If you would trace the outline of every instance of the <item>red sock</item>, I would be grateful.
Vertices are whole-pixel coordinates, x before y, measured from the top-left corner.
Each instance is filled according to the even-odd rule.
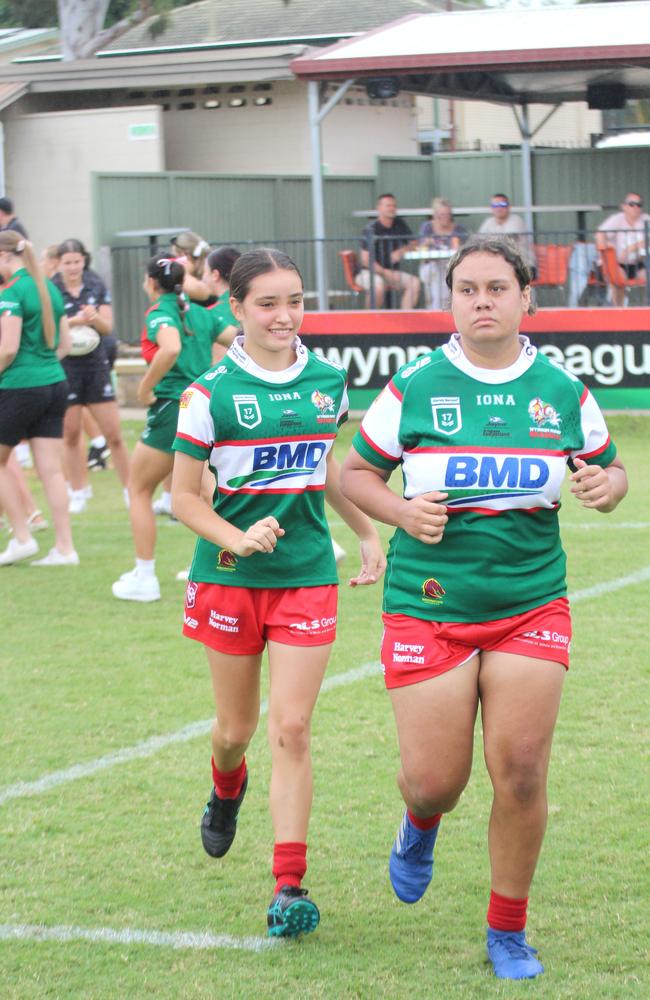
[[[441,813],[435,814],[433,816],[424,818],[416,816],[412,813],[410,809],[407,809],[407,814],[410,821],[417,829],[424,831],[430,830],[437,826],[440,821],[442,815]]]
[[[306,856],[307,847],[306,843],[296,842],[284,842],[274,844],[272,873],[276,881],[275,894],[279,891],[282,886],[290,886],[299,887],[307,869]]]
[[[247,772],[246,760],[244,756],[239,766],[234,770],[227,772],[219,771],[216,766],[213,757],[211,760],[213,783],[217,796],[222,799],[235,799],[239,794]]]
[[[492,889],[487,914],[487,922],[490,928],[501,931],[521,931],[525,929],[526,924],[528,897],[518,899],[502,896]]]

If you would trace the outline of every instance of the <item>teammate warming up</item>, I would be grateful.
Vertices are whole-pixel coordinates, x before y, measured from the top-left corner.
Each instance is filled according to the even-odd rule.
[[[129,485],[129,510],[136,557],[136,568],[123,574],[112,586],[112,595],[121,600],[151,602],[160,599],[160,586],[155,571],[156,526],[152,500],[155,490],[171,471],[173,463],[173,446],[183,391],[188,384],[210,366],[213,345],[226,325],[219,317],[188,301],[182,290],[185,271],[182,264],[169,258],[153,257],[148,264],[143,287],[152,304],[146,314],[141,338],[143,355],[148,363],[148,368],[138,388],[139,402],[148,406],[146,426],[133,452]]]
[[[324,507],[324,496],[361,539],[362,567],[352,585],[374,583],[386,565],[375,526],[340,493],[338,468],[331,451],[338,427],[347,417],[346,372],[309,352],[297,337],[304,313],[302,280],[294,261],[275,249],[259,249],[242,254],[231,273],[231,305],[244,334],[236,339],[223,360],[186,390],[180,409],[172,492],[175,515],[199,535],[186,593],[184,634],[205,644],[217,708],[212,734],[213,788],[200,827],[206,853],[221,858],[230,848],[248,781],[245,752],[258,724],[260,706],[260,670],[263,648],[268,650],[270,684],[268,726],[272,763],[270,802],[275,838],[273,858],[274,894],[267,915],[269,935],[292,937],[315,930],[320,918],[318,908],[301,884],[306,871],[307,833],[312,800],[311,718],[335,636],[337,616],[337,574]],[[217,478],[214,509],[200,497],[202,470],[207,459]]]
[[[384,599],[382,662],[397,724],[401,761],[398,783],[406,808],[390,857],[389,870],[394,892],[407,904],[421,899],[432,877],[433,851],[442,814],[453,810],[470,776],[475,720],[480,702],[485,758],[494,793],[488,836],[491,874],[486,951],[499,978],[533,978],[544,971],[525,935],[528,896],[547,821],[546,783],[551,744],[569,653],[571,625],[557,515],[567,462],[572,470],[570,490],[585,507],[611,512],[628,490],[625,473],[593,396],[576,378],[552,364],[519,333],[520,320],[531,309],[530,272],[513,242],[485,236],[469,242],[451,259],[446,278],[458,331],[445,346],[401,368],[368,411],[342,470],[344,494],[371,516],[396,527],[389,550]],[[391,491],[386,482],[399,465],[405,481],[402,497]]]

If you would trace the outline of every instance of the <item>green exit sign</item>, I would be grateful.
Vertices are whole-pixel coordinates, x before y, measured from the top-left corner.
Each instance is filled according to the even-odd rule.
[[[130,140],[143,140],[158,139],[158,127],[156,123],[143,123],[141,124],[130,124],[128,127]]]

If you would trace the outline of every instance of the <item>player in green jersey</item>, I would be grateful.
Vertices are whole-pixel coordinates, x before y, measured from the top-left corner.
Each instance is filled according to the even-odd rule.
[[[224,325],[220,319],[194,303],[189,303],[183,292],[184,266],[171,258],[152,257],[148,265],[143,287],[152,304],[146,315],[142,336],[142,352],[149,365],[138,389],[140,403],[148,406],[147,424],[132,456],[129,484],[130,514],[136,554],[136,566],[113,584],[112,593],[118,599],[148,602],[160,599],[160,587],[155,572],[155,553],[156,530],[152,501],[155,490],[170,472],[173,464],[173,445],[181,396],[187,385],[210,366],[213,344],[221,334]]]
[[[76,565],[79,561],[71,536],[67,492],[63,471],[63,420],[67,403],[67,383],[60,359],[70,348],[70,339],[62,297],[56,287],[44,278],[30,243],[16,231],[0,232],[0,275],[4,282],[0,291],[0,505],[8,515],[14,534],[5,551],[0,554],[0,565],[8,565],[35,555],[39,546],[30,531],[16,481],[8,469],[9,458],[14,447],[24,438],[30,442],[37,470],[43,484],[54,522],[55,546],[46,557],[31,564],[42,566]]]
[[[520,319],[531,310],[530,271],[513,242],[484,236],[468,242],[450,261],[447,278],[457,332],[446,346],[401,368],[368,411],[345,462],[342,481],[345,494],[368,514],[397,528],[390,545],[384,595],[382,662],[398,728],[401,762],[398,784],[407,807],[388,864],[397,897],[410,904],[422,897],[432,876],[433,852],[441,814],[453,810],[470,776],[475,718],[481,705],[485,757],[494,792],[488,839],[492,875],[486,946],[497,976],[510,979],[533,978],[544,970],[525,938],[527,899],[542,842],[547,816],[546,780],[553,733],[568,656],[571,628],[557,515],[567,462],[572,469],[570,490],[585,507],[611,512],[627,492],[626,475],[593,397],[577,379],[550,363],[519,332]],[[402,497],[387,486],[391,472],[400,465],[405,483]]]
[[[313,931],[319,922],[319,910],[301,886],[306,870],[307,834],[312,799],[311,718],[336,632],[337,573],[324,508],[324,496],[361,539],[362,567],[352,585],[375,583],[386,564],[373,523],[342,495],[332,449],[338,425],[347,418],[346,372],[306,350],[297,336],[304,313],[302,280],[294,262],[278,250],[260,249],[242,254],[231,274],[231,305],[244,334],[237,338],[222,361],[188,388],[180,409],[172,493],[175,515],[199,535],[186,593],[184,634],[204,643],[212,675],[217,716],[212,731],[213,789],[200,826],[204,849],[215,858],[225,855],[234,840],[237,817],[248,783],[245,752],[259,721],[261,656],[267,645],[270,682],[268,726],[272,760],[270,800],[275,839],[273,862],[275,890],[267,916],[269,935],[290,936]],[[213,507],[200,496],[202,470],[207,459],[218,478]]]

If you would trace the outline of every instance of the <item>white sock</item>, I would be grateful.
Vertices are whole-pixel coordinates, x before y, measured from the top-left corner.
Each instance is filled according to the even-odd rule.
[[[91,443],[92,447],[97,448],[104,448],[106,445],[106,438],[102,435],[100,435],[91,439]]]
[[[145,578],[155,577],[155,559],[151,560],[145,560],[136,558],[136,568],[138,575]]]
[[[128,487],[123,487],[123,494],[125,505],[128,511],[129,508],[130,510],[130,499],[129,494]]]
[[[171,501],[172,497],[171,492],[166,492],[168,491],[163,490],[161,497],[162,502],[167,506],[171,507]]]

